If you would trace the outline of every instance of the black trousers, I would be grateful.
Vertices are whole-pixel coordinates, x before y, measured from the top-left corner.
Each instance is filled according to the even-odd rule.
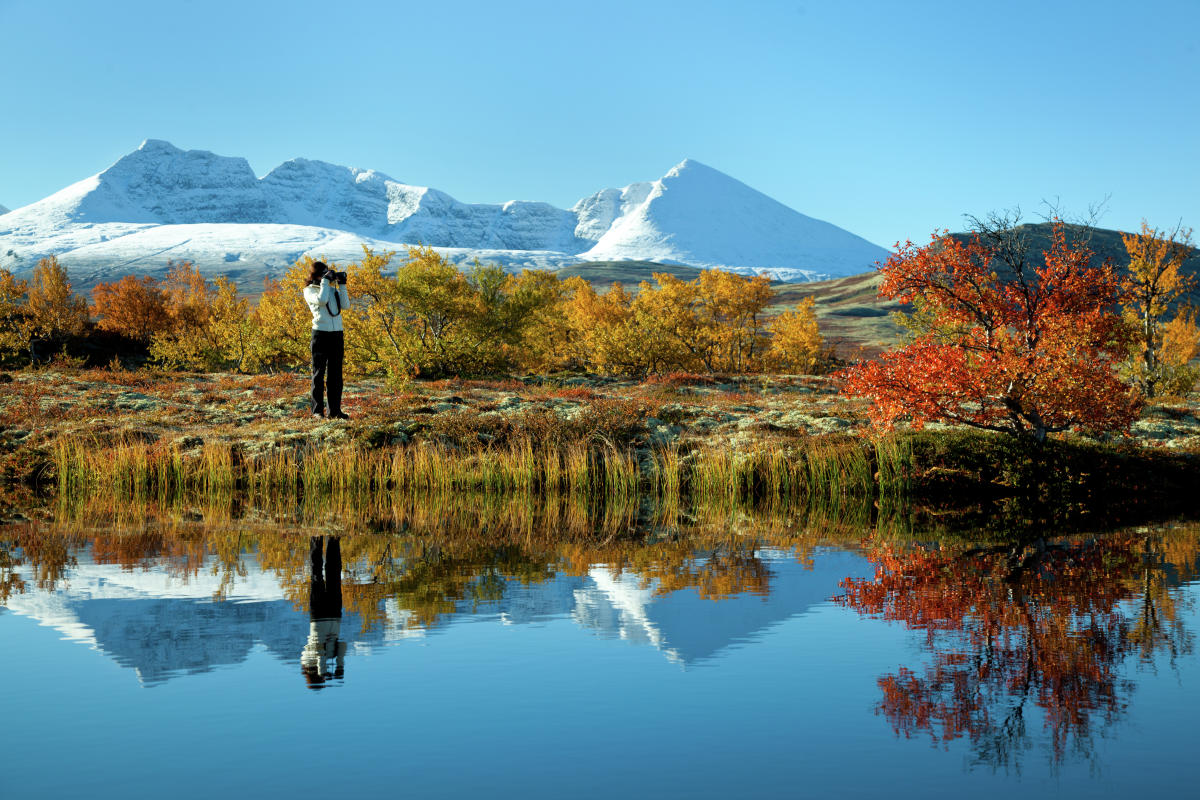
[[[322,555],[323,536],[310,537],[310,552],[311,574],[309,609],[312,620],[342,618],[341,571],[340,540],[338,536],[330,537]]]
[[[321,415],[325,410],[325,395],[327,390],[329,410],[331,414],[340,413],[343,383],[342,374],[344,355],[344,334],[340,331],[325,331],[313,330],[311,344],[312,366],[312,413]]]

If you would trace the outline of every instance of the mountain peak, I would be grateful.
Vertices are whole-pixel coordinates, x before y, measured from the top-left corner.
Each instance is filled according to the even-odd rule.
[[[0,216],[9,212],[9,209],[2,205],[0,205]]]
[[[761,193],[724,172],[691,158],[686,158],[671,169],[658,183],[665,187],[680,188],[687,187],[689,191],[705,193],[752,192],[757,195]]]
[[[150,138],[146,138],[136,150],[140,151],[174,153],[180,153],[184,151],[165,140]]]
[[[667,177],[676,176],[686,171],[703,171],[720,172],[692,158],[685,158],[673,167],[667,174]]]
[[[881,248],[831,224],[800,214],[739,180],[688,157],[653,184],[654,188],[637,202],[626,205],[592,248],[580,256],[589,260],[642,260],[749,271],[768,270],[843,275],[861,271],[888,254]]]

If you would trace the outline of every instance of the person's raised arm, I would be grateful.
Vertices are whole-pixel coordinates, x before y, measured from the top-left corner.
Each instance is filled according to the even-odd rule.
[[[325,304],[333,300],[335,290],[334,285],[327,275],[321,278],[320,287],[317,300],[319,304]]]

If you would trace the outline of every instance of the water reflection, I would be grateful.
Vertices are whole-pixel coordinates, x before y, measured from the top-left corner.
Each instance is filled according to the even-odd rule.
[[[343,685],[346,657],[353,656],[356,676],[369,663],[357,660],[387,646],[446,634],[462,624],[482,621],[510,625],[559,621],[608,639],[649,647],[683,668],[720,664],[735,645],[762,642],[783,623],[817,609],[879,619],[876,627],[841,626],[843,646],[870,658],[881,627],[899,624],[919,633],[923,657],[879,673],[871,704],[901,737],[926,737],[941,747],[959,741],[979,764],[1020,771],[1025,754],[1045,746],[1053,762],[1094,756],[1094,743],[1127,715],[1142,668],[1168,670],[1195,647],[1185,612],[1195,593],[1200,533],[1195,527],[1081,536],[1024,535],[985,543],[929,534],[923,540],[877,516],[848,521],[774,510],[763,513],[642,510],[633,516],[583,515],[571,507],[490,508],[375,508],[358,518],[335,510],[301,519],[276,518],[253,509],[142,509],[115,522],[94,510],[0,528],[0,605],[38,620],[134,669],[144,686],[243,662],[260,647],[294,671],[298,650],[305,686],[316,689]],[[797,641],[795,659],[802,660],[808,642]]]
[[[0,580],[10,587],[3,599],[14,611],[32,616],[134,668],[144,686],[242,661],[258,646],[291,661],[298,649],[305,683],[314,689],[340,683],[348,656],[390,643],[438,634],[460,622],[489,619],[512,625],[566,619],[597,636],[650,646],[683,667],[704,664],[734,644],[751,640],[775,624],[825,603],[846,573],[865,574],[863,560],[851,550],[835,549],[823,528],[810,528],[782,516],[655,516],[653,524],[609,517],[575,518],[565,509],[554,515],[495,514],[431,515],[420,509],[402,509],[402,515],[354,520],[343,531],[313,536],[302,530],[246,514],[239,520],[144,508],[139,531],[115,527],[100,514],[70,515],[55,522],[9,526],[0,537]],[[294,612],[308,610],[303,624]]]
[[[309,688],[320,689],[330,680],[343,678],[347,643],[341,640],[342,601],[340,537],[313,536],[310,540],[310,582],[309,605],[310,626],[309,635],[301,656],[302,671]],[[330,671],[329,663],[332,658],[335,667]]]
[[[928,660],[923,666],[903,666],[878,678],[881,697],[876,708],[901,736],[928,735],[935,744],[964,738],[970,741],[976,761],[993,767],[1020,768],[1022,755],[1033,747],[1039,716],[1054,762],[1070,755],[1091,758],[1094,738],[1111,728],[1126,710],[1135,685],[1125,668],[1131,656],[1150,666],[1162,655],[1168,665],[1193,648],[1193,634],[1185,628],[1179,607],[1187,601],[1179,582],[1195,580],[1200,539],[1194,531],[1147,534],[1116,534],[1095,538],[1028,537],[995,546],[876,544],[866,554],[878,568],[874,579],[845,579],[838,602],[861,613],[880,616],[923,633]]]

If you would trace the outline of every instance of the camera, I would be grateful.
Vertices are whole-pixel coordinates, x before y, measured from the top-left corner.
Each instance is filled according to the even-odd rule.
[[[347,272],[337,272],[331,269],[325,273],[324,277],[332,282],[335,282],[341,285],[345,285],[347,282]]]

